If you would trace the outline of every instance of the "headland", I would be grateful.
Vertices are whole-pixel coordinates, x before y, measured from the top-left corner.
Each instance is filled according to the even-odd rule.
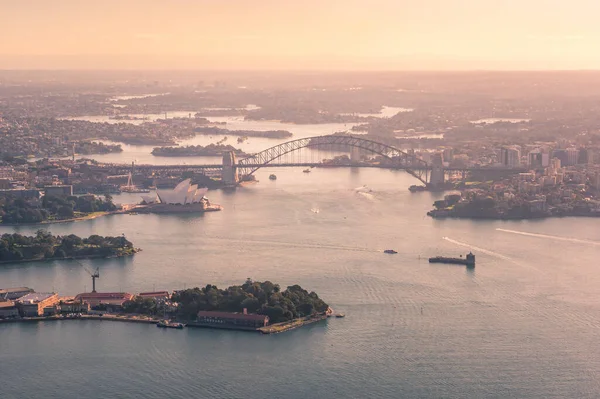
[[[28,287],[10,288],[0,290],[0,322],[36,322],[66,320],[100,320],[158,324],[163,327],[172,325],[176,328],[191,327],[226,329],[259,332],[263,334],[272,334],[279,333],[324,320],[333,314],[332,309],[313,292],[309,292],[297,285],[290,286],[282,292],[280,286],[269,281],[256,283],[249,279],[243,284],[222,289],[210,284],[204,287],[171,292],[166,291],[146,292],[134,295],[126,292],[110,293],[92,292],[79,294],[73,297],[61,297],[56,293],[36,293]],[[100,273],[96,272],[91,278],[98,278]]]

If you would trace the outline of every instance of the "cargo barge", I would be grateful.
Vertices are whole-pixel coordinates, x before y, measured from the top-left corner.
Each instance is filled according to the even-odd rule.
[[[438,256],[429,258],[429,263],[435,263],[456,264],[465,265],[468,267],[475,267],[475,256],[470,252],[465,258],[461,257],[457,258],[447,257]]]

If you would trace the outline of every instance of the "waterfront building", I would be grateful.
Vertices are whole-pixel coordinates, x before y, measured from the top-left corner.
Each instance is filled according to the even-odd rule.
[[[52,196],[60,197],[63,196],[72,196],[73,194],[73,186],[71,185],[51,185],[53,186],[48,186],[44,187],[44,191],[45,195]]]
[[[249,314],[244,311],[244,313],[233,313],[213,311],[199,311],[197,315],[197,322],[201,325],[226,328],[236,328],[245,329],[249,328],[254,329],[267,326],[269,322],[269,317],[265,315],[253,314]]]
[[[14,301],[6,300],[8,301],[0,301],[0,319],[13,318],[18,317],[19,315],[18,309]]]
[[[35,291],[33,289],[26,287],[18,287],[16,288],[12,288],[0,289],[0,300],[4,299],[5,300],[14,300],[24,296],[30,293],[32,293]]]
[[[147,202],[159,202],[165,204],[169,204],[182,205],[202,202],[206,193],[208,192],[208,188],[198,188],[198,185],[191,185],[191,179],[186,179],[178,184],[173,190],[165,190],[163,189],[157,190],[157,195],[158,201],[152,201],[152,197],[142,197]]]
[[[85,313],[89,312],[90,308],[89,303],[77,300],[73,297],[64,297],[60,299],[58,306],[58,312],[63,314],[74,313]]]
[[[133,299],[134,295],[125,292],[107,293],[89,292],[91,293],[82,293],[75,296],[74,300],[76,301],[88,303],[92,309],[99,306],[104,306],[112,310],[116,310],[122,308],[124,303]]]
[[[23,296],[16,301],[21,315],[25,317],[32,317],[44,315],[44,309],[51,307],[60,301],[57,293],[30,293],[24,296]]]

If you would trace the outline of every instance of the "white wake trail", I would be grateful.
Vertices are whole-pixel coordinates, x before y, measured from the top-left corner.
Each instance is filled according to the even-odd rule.
[[[498,228],[495,230],[499,231],[514,234],[539,238],[543,238],[569,242],[599,246],[600,246],[600,242],[588,240],[584,240],[575,238],[556,236],[543,234],[531,233],[519,231]]]

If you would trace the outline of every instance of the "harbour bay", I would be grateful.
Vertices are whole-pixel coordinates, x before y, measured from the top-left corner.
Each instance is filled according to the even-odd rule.
[[[0,325],[3,342],[0,361],[9,366],[2,376],[5,397],[186,397],[193,395],[216,397],[256,396],[266,391],[275,396],[308,397],[336,396],[341,397],[596,397],[599,392],[597,370],[600,354],[595,348],[593,331],[600,325],[599,301],[595,295],[600,276],[595,267],[600,236],[593,219],[575,218],[510,222],[496,221],[434,220],[424,216],[438,195],[429,193],[411,194],[407,189],[415,180],[404,172],[363,169],[318,169],[307,175],[294,168],[258,171],[259,182],[230,192],[210,191],[209,198],[224,207],[224,211],[201,216],[161,215],[113,215],[90,221],[44,226],[54,234],[101,235],[124,234],[143,250],[132,258],[87,261],[90,268],[99,267],[102,276],[98,283],[103,291],[166,289],[170,290],[212,283],[222,286],[241,283],[247,278],[276,281],[284,285],[297,283],[316,292],[336,310],[345,312],[347,316],[270,337],[239,332],[202,330],[164,331],[149,325],[85,321]],[[39,291],[55,290],[68,295],[91,289],[90,276],[74,262],[60,261],[0,266],[1,286],[30,286]],[[474,272],[455,265],[430,265],[425,258],[438,254],[463,254],[471,250],[478,255]],[[2,227],[3,232],[34,233],[36,226]],[[137,198],[133,193],[116,196],[115,202],[131,202]],[[69,374],[70,378],[57,384],[58,373]],[[382,254],[385,248],[397,249],[397,255]],[[277,173],[278,181],[268,181],[268,173]]]

